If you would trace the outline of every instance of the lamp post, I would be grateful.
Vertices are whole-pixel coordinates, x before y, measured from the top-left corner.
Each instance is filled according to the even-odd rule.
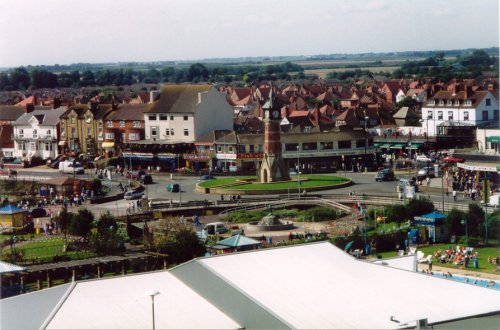
[[[411,139],[408,143],[409,153],[409,173],[411,176],[412,161],[412,157],[411,153],[412,147]]]
[[[297,152],[298,170],[298,197],[300,201],[300,184],[301,186],[300,177],[300,144],[298,144],[297,147]]]
[[[160,294],[160,292],[159,291],[151,290],[152,291],[148,291],[145,293],[146,295],[151,297],[152,307],[152,329],[155,330],[155,315],[154,302],[154,298],[155,296]]]
[[[369,118],[370,117],[366,116],[366,110],[365,113],[364,121],[365,131],[365,149],[364,160],[364,164],[365,172],[367,172],[367,168],[366,164],[367,160],[367,135],[366,137],[367,129],[367,125]]]
[[[463,219],[461,220],[461,224],[464,225],[465,223],[466,233],[466,241],[465,246],[466,244],[466,251],[468,247],[468,222],[465,216],[466,215],[463,215]]]

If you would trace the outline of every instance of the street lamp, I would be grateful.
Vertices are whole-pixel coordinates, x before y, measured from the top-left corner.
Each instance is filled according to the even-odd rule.
[[[466,215],[463,215],[463,219],[461,220],[461,224],[464,225],[465,223],[466,233],[466,250],[467,252],[468,244],[468,222],[465,216]]]
[[[298,198],[300,201],[300,183],[301,185],[300,178],[300,144],[297,145],[297,150],[298,168],[297,173],[298,171]]]
[[[408,142],[409,154],[409,173],[411,176],[412,160],[412,154],[411,156],[412,145],[411,141]]]
[[[367,172],[367,168],[366,164],[367,158],[367,135],[366,137],[367,129],[367,125],[369,118],[370,117],[366,116],[364,118],[365,134],[365,147],[364,162],[365,172]],[[365,114],[366,115],[366,111]]]
[[[151,290],[145,293],[146,295],[151,297],[152,305],[152,329],[155,330],[155,315],[154,302],[154,298],[155,296],[160,294],[160,292],[159,291]]]

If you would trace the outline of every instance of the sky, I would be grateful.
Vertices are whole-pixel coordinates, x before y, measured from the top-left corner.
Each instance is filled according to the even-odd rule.
[[[0,68],[27,65],[144,61],[196,60],[210,58],[310,55],[340,53],[384,52],[499,47],[499,0],[134,0],[0,0]]]

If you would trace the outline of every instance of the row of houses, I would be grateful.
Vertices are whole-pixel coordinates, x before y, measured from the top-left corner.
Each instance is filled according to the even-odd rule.
[[[253,168],[262,153],[263,106],[272,88],[276,97],[274,104],[281,112],[281,126],[284,157],[312,159],[309,166],[332,167],[350,166],[361,158],[362,163],[375,159],[375,147],[385,146],[404,149],[400,139],[413,140],[423,147],[448,141],[465,145],[472,144],[476,137],[475,129],[479,127],[498,127],[499,118],[498,91],[493,89],[491,84],[485,89],[476,86],[454,83],[453,88],[413,82],[407,92],[422,87],[426,96],[433,95],[417,108],[402,108],[398,112],[394,104],[397,95],[392,92],[401,81],[388,81],[383,86],[371,85],[362,89],[355,88],[347,89],[341,86],[299,85],[294,84],[281,88],[267,84],[241,88],[227,86],[216,88],[211,85],[166,85],[137,101],[126,103],[99,103],[96,98],[87,103],[63,105],[55,97],[51,105],[38,105],[33,97],[11,106],[0,106],[0,147],[4,157],[14,157],[29,161],[34,157],[45,159],[69,152],[77,154],[114,156],[122,155],[140,163],[168,168],[177,167],[182,154],[183,166],[193,162],[196,167],[219,168],[229,170],[237,168]],[[485,149],[498,151],[498,146],[493,138],[481,144]]]

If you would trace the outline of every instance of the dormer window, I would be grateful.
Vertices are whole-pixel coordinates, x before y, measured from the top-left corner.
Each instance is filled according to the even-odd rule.
[[[309,126],[305,126],[304,128],[304,132],[309,133],[311,131],[311,127]]]
[[[447,106],[452,106],[453,102],[452,100],[448,100],[447,102]]]
[[[435,105],[435,101],[433,100],[429,100],[428,105],[434,106]]]
[[[439,105],[442,106],[444,105],[444,100],[439,100]]]
[[[86,123],[91,123],[91,117],[90,116],[86,116]]]
[[[471,106],[472,105],[472,101],[470,100],[465,100],[464,103],[465,106]]]
[[[109,128],[113,128],[113,121],[107,121],[107,127]]]
[[[459,106],[460,105],[460,101],[458,100],[457,99],[454,103],[455,106]]]
[[[71,124],[74,124],[76,121],[76,116],[71,116]]]
[[[124,128],[125,126],[125,121],[121,120],[123,121],[120,121],[119,124],[120,128]]]

